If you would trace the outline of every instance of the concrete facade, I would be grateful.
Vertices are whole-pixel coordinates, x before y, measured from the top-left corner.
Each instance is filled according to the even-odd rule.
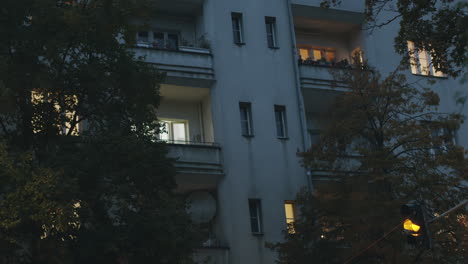
[[[298,190],[305,186],[313,187],[311,178],[301,166],[296,153],[307,149],[321,125],[317,114],[325,110],[335,95],[340,92],[339,88],[332,89],[329,68],[322,65],[298,65],[299,54],[298,48],[331,50],[337,60],[348,59],[356,48],[362,50],[366,59],[384,74],[393,70],[399,65],[400,57],[393,50],[393,40],[399,26],[396,22],[370,34],[362,30],[364,0],[346,1],[336,10],[323,10],[319,8],[320,0],[200,0],[194,1],[182,0],[158,1],[162,14],[150,24],[148,31],[171,31],[179,35],[179,50],[165,50],[142,47],[135,49],[138,55],[145,55],[148,62],[156,65],[169,76],[161,88],[162,101],[158,118],[184,120],[187,125],[187,142],[172,145],[171,155],[179,157],[178,166],[180,170],[178,181],[181,193],[208,192],[216,199],[217,211],[206,225],[210,232],[209,237],[197,256],[200,263],[260,264],[275,263],[275,254],[265,247],[265,242],[279,241],[286,226],[284,202],[293,200]],[[468,111],[455,104],[454,94],[459,90],[466,90],[458,80],[443,78],[431,78],[437,81],[432,87],[441,97],[441,112]],[[239,102],[250,103],[252,136],[242,136]],[[261,231],[252,233],[249,199],[261,200]],[[287,136],[278,139],[274,106],[284,106]],[[243,43],[234,44],[232,12],[242,14],[242,27]],[[274,17],[276,25],[276,46],[269,48],[264,17]],[[464,124],[458,132],[457,143],[468,147],[468,124]],[[420,79],[423,86],[430,77],[412,75],[408,68],[409,81]],[[193,41],[189,45],[181,39]],[[206,42],[200,45],[201,36]]]

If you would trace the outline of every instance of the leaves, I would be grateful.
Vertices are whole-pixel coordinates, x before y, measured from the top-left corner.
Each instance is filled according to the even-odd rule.
[[[358,263],[408,263],[416,258],[415,252],[405,245],[404,237],[398,232],[393,233],[364,254],[358,253],[394,228],[400,222],[399,207],[411,200],[423,200],[434,211],[442,212],[467,197],[467,189],[462,187],[468,173],[467,151],[454,144],[454,134],[462,122],[460,114],[445,114],[437,112],[439,96],[428,89],[417,89],[406,83],[405,76],[396,71],[384,77],[370,67],[357,67],[371,70],[351,70],[333,73],[336,80],[346,84],[349,89],[338,96],[330,108],[321,119],[329,121],[322,128],[323,132],[318,143],[302,154],[306,168],[313,173],[314,194],[302,193],[298,195],[298,203],[301,208],[301,217],[294,223],[298,236],[286,236],[286,242],[273,245],[280,255],[278,263],[307,263],[312,258],[323,259],[324,263],[342,263],[352,256],[359,255],[354,261]],[[456,260],[466,259],[462,239],[448,238],[467,231],[456,215],[450,215],[444,223],[434,223],[431,227],[435,240],[450,239],[450,243],[435,243],[434,250],[421,256],[426,263],[440,263],[448,253]],[[296,254],[300,247],[305,253]]]

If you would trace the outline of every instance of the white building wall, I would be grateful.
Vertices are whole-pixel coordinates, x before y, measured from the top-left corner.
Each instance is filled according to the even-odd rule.
[[[227,258],[230,264],[274,264],[275,254],[265,247],[265,242],[274,242],[282,239],[282,231],[285,227],[284,200],[293,200],[298,189],[307,185],[307,177],[296,152],[304,150],[303,135],[300,119],[301,113],[299,107],[304,99],[298,97],[295,68],[297,62],[293,55],[296,48],[291,38],[296,33],[291,31],[287,0],[205,0],[203,4],[203,15],[190,22],[182,22],[182,32],[191,32],[196,38],[204,34],[210,43],[216,82],[210,88],[210,96],[200,101],[189,103],[162,101],[159,117],[164,117],[165,112],[175,119],[180,113],[180,118],[189,119],[190,135],[198,134],[203,129],[205,140],[218,142],[222,149],[224,175],[217,188],[218,213],[212,226],[217,238],[229,247]],[[366,32],[343,35],[297,35],[296,43],[336,47],[338,51],[337,58],[348,56],[351,51],[359,45],[363,48],[366,59],[384,75],[392,71],[399,65],[400,56],[394,53],[393,43],[399,24],[395,22],[370,34]],[[438,78],[432,87],[441,97],[441,112],[451,112],[459,110],[453,97],[457,90],[468,91],[458,80]],[[249,198],[261,199],[263,212],[263,235],[251,234],[248,203]],[[239,102],[251,102],[254,137],[241,136]],[[276,135],[274,105],[286,105],[288,139],[278,139]],[[231,12],[243,13],[244,45],[233,44]],[[267,48],[265,16],[276,17],[278,49]],[[317,112],[307,113],[307,129],[319,129],[324,126]],[[344,1],[339,10],[358,12],[363,10],[364,0],[354,1]],[[468,124],[464,123],[458,134],[458,143],[468,147]],[[290,0],[295,4],[318,6],[321,0]],[[408,68],[408,77],[411,82],[421,78],[421,86],[427,86],[427,77],[413,76]],[[322,99],[317,92],[317,106]],[[160,26],[171,26],[159,21]],[[462,110],[466,115],[468,106]]]
[[[225,175],[218,188],[219,211],[217,216],[221,229],[221,237],[229,244],[229,263],[274,263],[274,253],[264,246],[265,242],[279,241],[282,237],[281,231],[285,228],[284,201],[293,199],[298,187],[306,185],[306,177],[295,152],[302,147],[302,136],[299,124],[298,101],[297,101],[288,12],[286,0],[256,0],[222,1],[206,0],[204,11],[207,31],[211,41],[215,68],[216,82],[211,91],[215,138],[221,145],[223,150]],[[248,198],[257,198],[262,200],[264,235],[256,236],[251,234],[248,203]],[[239,102],[251,102],[252,106],[254,137],[248,138],[241,136]],[[274,104],[286,106],[289,139],[283,140],[277,139],[274,115]],[[233,43],[231,12],[239,12],[243,14],[245,45],[239,46]],[[279,49],[271,49],[267,47],[265,28],[265,16],[276,17]]]

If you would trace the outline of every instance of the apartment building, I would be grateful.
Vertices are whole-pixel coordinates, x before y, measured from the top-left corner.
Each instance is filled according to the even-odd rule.
[[[358,52],[384,74],[395,69],[400,61],[400,56],[394,53],[393,40],[399,24],[391,24],[370,34],[362,29],[364,0],[346,1],[337,9],[324,10],[319,8],[320,0],[155,0],[159,7],[159,12],[146,30],[138,31],[136,53],[168,74],[161,88],[162,101],[159,110],[159,117],[168,131],[160,136],[169,143],[170,155],[179,158],[177,162],[179,191],[194,203],[191,209],[195,220],[204,225],[211,234],[197,251],[197,258],[201,263],[260,264],[275,262],[275,253],[265,247],[265,243],[282,240],[282,231],[294,217],[294,196],[303,185],[312,189],[319,179],[301,167],[297,152],[307,149],[320,132],[321,123],[318,117],[344,87],[332,87],[331,69],[345,68],[353,53]],[[432,88],[441,95],[441,112],[463,111],[455,103],[454,94],[463,88],[459,81],[439,76],[428,67],[408,69],[409,80],[432,78],[437,82]],[[468,146],[467,125],[458,130],[457,144]]]

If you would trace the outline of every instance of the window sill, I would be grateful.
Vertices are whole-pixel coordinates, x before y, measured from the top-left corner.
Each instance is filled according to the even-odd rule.
[[[243,137],[249,138],[253,138],[255,136],[252,134],[242,134]]]
[[[277,139],[282,140],[289,140],[289,137],[277,137]]]
[[[444,79],[448,79],[448,77],[446,76],[440,76],[428,75],[420,74],[412,73],[412,75],[421,77],[430,78]]]
[[[270,46],[267,48],[273,49],[271,50],[276,50],[281,49],[279,47],[275,46]]]
[[[247,44],[244,42],[234,42],[234,44],[236,44],[238,46],[243,46]]]
[[[262,232],[252,232],[252,235],[255,236],[260,237],[264,236],[264,233]]]

